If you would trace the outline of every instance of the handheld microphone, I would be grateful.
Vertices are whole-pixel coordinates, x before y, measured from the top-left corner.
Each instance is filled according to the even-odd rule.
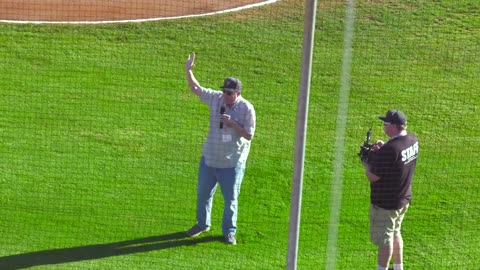
[[[221,115],[225,113],[226,110],[224,106],[221,106],[220,111],[220,113]],[[222,129],[223,129],[223,122],[220,121],[220,123],[219,128]]]

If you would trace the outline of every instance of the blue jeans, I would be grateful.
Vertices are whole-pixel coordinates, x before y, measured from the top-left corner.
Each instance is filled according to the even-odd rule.
[[[217,182],[220,186],[224,201],[224,207],[222,223],[222,231],[225,236],[230,233],[235,234],[237,229],[236,222],[237,222],[238,206],[238,197],[240,193],[240,189],[245,170],[245,163],[241,164],[233,168],[216,168],[207,166],[203,156],[200,162],[198,174],[197,199],[197,225],[202,228],[207,228],[211,226],[211,214],[213,199],[217,186]]]

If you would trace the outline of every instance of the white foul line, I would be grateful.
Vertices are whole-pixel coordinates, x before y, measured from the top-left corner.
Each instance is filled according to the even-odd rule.
[[[0,20],[0,22],[6,23],[29,24],[105,24],[118,23],[141,22],[146,22],[166,20],[171,20],[178,19],[199,17],[208,16],[226,13],[239,11],[252,8],[270,4],[280,1],[281,0],[270,0],[262,2],[251,4],[235,8],[217,11],[207,13],[178,16],[166,17],[149,18],[143,19],[119,20],[95,21],[31,21],[9,20]]]
[[[335,155],[333,181],[332,183],[330,217],[329,222],[328,238],[326,258],[326,270],[332,270],[336,269],[337,246],[342,196],[343,175],[345,134],[348,110],[348,103],[350,88],[350,82],[352,55],[352,47],[354,27],[354,8],[355,0],[348,0],[346,10],[344,37],[344,50],[342,63],[341,80],[340,94],[338,102],[338,107],[336,127]]]

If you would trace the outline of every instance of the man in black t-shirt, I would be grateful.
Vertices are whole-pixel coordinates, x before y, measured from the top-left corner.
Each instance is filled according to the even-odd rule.
[[[413,134],[407,133],[406,128],[407,123],[405,114],[397,110],[389,110],[386,115],[378,117],[384,122],[384,132],[390,138],[387,142],[377,141],[373,146],[367,160],[363,163],[366,169],[366,174],[371,184],[370,235],[372,243],[378,246],[378,270],[387,270],[392,256],[394,261],[394,270],[403,270],[403,241],[400,230],[404,215],[407,210],[412,197],[411,183],[414,172],[419,151],[419,144],[417,139]]]

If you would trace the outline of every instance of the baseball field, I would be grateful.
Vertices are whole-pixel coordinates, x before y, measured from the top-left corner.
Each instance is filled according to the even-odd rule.
[[[301,65],[304,16],[304,0],[283,0],[268,5],[209,16],[154,21],[98,24],[74,24],[0,23],[0,269],[265,269],[286,269],[297,106]],[[353,32],[348,37],[345,30],[347,0],[318,1],[311,84],[298,261],[298,269],[334,269],[326,264],[335,257],[335,269],[374,269],[376,265],[376,248],[370,243],[368,223],[369,186],[357,154],[366,132],[373,122],[373,140],[386,139],[378,116],[393,108],[402,110],[408,116],[408,129],[420,139],[420,155],[413,183],[413,199],[403,225],[405,269],[477,269],[480,250],[480,234],[477,224],[480,218],[480,3],[476,0],[448,0],[355,0]],[[196,181],[201,148],[208,129],[208,109],[189,91],[184,74],[184,64],[191,51],[196,52],[195,75],[203,86],[217,88],[228,75],[242,79],[244,90],[241,94],[256,107],[257,124],[239,202],[238,245],[229,247],[222,242],[221,224],[223,201],[220,191],[215,196],[211,231],[197,238],[186,238],[184,232],[195,223]],[[346,49],[352,54],[347,79],[343,67]],[[352,50],[345,47],[345,39],[352,39]],[[338,211],[339,220],[331,221],[332,211]],[[338,130],[345,130],[344,137],[338,137]]]

